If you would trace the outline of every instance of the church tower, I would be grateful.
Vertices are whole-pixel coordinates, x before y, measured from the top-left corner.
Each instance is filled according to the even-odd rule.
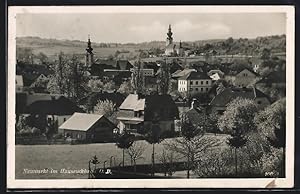
[[[90,36],[88,36],[88,39],[86,51],[85,61],[85,65],[89,67],[94,63],[94,55],[93,51],[92,53],[93,49],[91,46]]]
[[[167,46],[173,43],[173,41],[172,34],[173,34],[171,30],[171,26],[169,23],[168,34],[167,32],[166,46]]]

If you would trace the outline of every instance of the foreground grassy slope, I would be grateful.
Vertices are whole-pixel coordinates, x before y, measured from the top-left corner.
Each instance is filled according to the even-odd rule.
[[[92,156],[96,155],[100,162],[99,166],[103,166],[103,162],[106,160],[107,161],[106,166],[109,166],[109,159],[111,156],[115,156],[117,164],[120,164],[122,160],[122,150],[117,148],[114,143],[107,143],[105,144],[95,144],[73,145],[16,145],[16,160],[15,164],[16,166],[16,170],[15,174],[17,179],[54,178],[87,178],[88,174],[72,174],[60,173],[32,174],[25,174],[23,169],[42,169],[46,168],[59,170],[64,168],[67,169],[73,169],[77,170],[82,169],[88,169],[88,161]],[[137,163],[142,164],[147,164],[151,163],[152,146],[145,141],[140,141],[140,143],[145,145],[145,150],[143,154],[143,158],[137,161]],[[161,143],[155,145],[156,155],[155,153],[156,162],[159,162],[159,156],[162,152],[164,148],[163,144],[170,140],[165,140]],[[223,142],[225,142],[226,136],[222,135],[214,136],[219,139]],[[130,160],[127,155],[125,158],[125,165],[130,165]]]

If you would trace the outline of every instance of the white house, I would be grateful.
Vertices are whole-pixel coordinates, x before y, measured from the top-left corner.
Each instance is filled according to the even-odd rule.
[[[179,78],[178,79],[178,91],[181,92],[187,92],[187,94],[198,93],[206,93],[211,89],[212,85],[212,80],[206,73],[202,72],[196,72],[192,71],[192,72]]]

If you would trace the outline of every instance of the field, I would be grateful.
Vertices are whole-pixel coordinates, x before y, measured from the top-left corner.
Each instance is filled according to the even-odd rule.
[[[117,148],[114,143],[108,143],[104,144],[95,144],[73,145],[16,145],[16,152],[15,154],[16,158],[15,167],[16,171],[15,173],[16,179],[36,179],[67,178],[65,179],[74,178],[87,178],[87,173],[59,173],[61,169],[69,169],[73,170],[88,169],[88,162],[91,157],[95,155],[97,156],[100,162],[99,166],[103,166],[103,162],[106,161],[106,167],[109,167],[110,157],[114,156],[117,164],[122,163],[122,150]],[[151,163],[152,146],[143,140],[139,142],[145,146],[145,150],[143,154],[143,158],[137,161],[138,164],[147,164]],[[158,163],[159,157],[164,148],[164,141],[169,141],[165,139],[162,143],[155,145],[155,159]],[[34,170],[48,169],[48,173],[24,173],[24,169]],[[125,155],[125,165],[130,165],[130,161],[129,157]],[[226,136],[222,135],[218,135],[213,137],[215,137],[225,141]],[[50,169],[58,170],[58,173],[50,173]]]

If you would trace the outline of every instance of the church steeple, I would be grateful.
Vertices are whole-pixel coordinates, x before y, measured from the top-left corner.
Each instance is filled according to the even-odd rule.
[[[92,45],[91,47],[90,35],[88,35],[88,39],[86,51],[86,56],[85,65],[87,66],[91,66],[94,62],[94,53],[92,52],[93,50]]]
[[[168,32],[167,35],[166,46],[167,46],[173,43],[173,41],[172,34],[173,34],[171,30],[171,25],[169,24]]]

